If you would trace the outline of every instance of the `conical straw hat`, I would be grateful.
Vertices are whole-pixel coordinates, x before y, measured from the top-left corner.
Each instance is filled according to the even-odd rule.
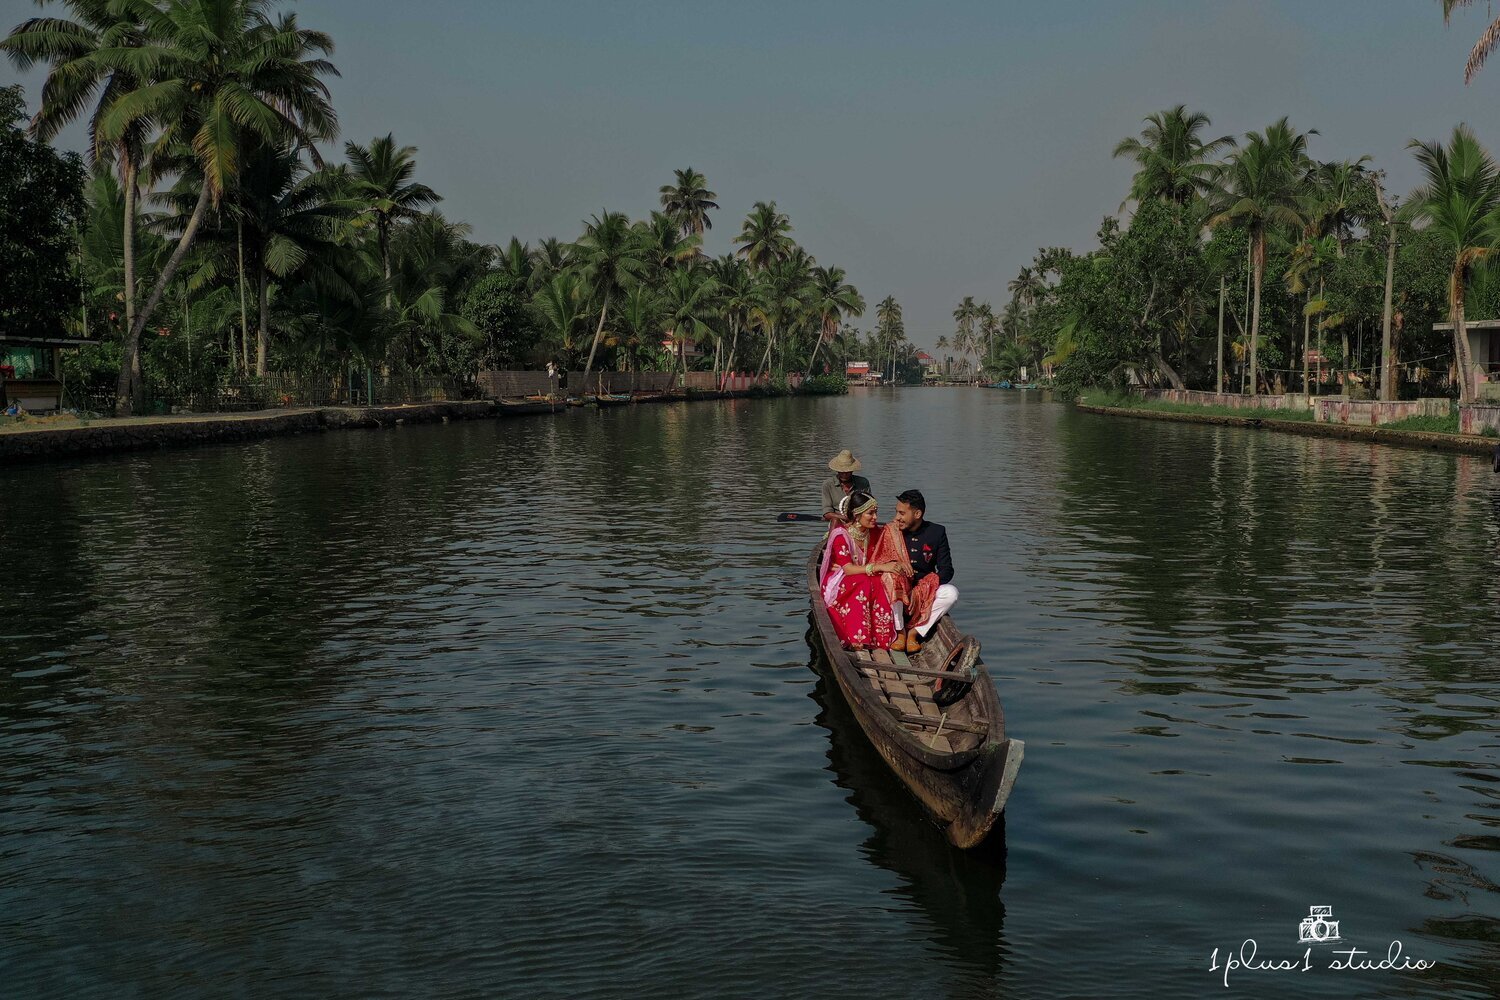
[[[844,449],[829,462],[829,468],[836,472],[859,472],[862,467],[861,463],[852,453],[849,449]]]

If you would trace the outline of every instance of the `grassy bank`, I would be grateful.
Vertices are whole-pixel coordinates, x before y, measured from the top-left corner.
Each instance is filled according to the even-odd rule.
[[[1426,416],[1416,416],[1379,425],[1392,430],[1421,431],[1436,433],[1459,434],[1459,418],[1456,411],[1442,417]]]
[[[1087,390],[1079,396],[1079,402],[1089,406],[1142,411],[1285,421],[1313,422],[1314,418],[1311,410],[1302,409],[1290,410],[1264,410],[1167,402],[1125,394],[1117,394],[1102,390]],[[1454,429],[1456,433],[1456,416]]]

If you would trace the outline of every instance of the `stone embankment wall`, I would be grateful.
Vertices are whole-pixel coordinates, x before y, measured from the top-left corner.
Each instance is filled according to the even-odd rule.
[[[229,414],[102,420],[81,426],[11,430],[0,434],[0,464],[30,458],[95,454],[232,442],[345,428],[372,428],[492,416],[496,409],[490,401],[454,401],[386,407],[331,407]]]
[[[1320,422],[1372,426],[1378,426],[1414,417],[1446,417],[1451,411],[1451,401],[1445,398],[1434,398],[1394,401],[1352,400],[1343,396],[1317,397],[1314,403],[1315,419]]]
[[[1476,404],[1459,407],[1459,429],[1462,434],[1482,434],[1488,429],[1500,434],[1500,404]]]
[[[597,393],[602,388],[605,393],[626,393],[634,391],[663,391],[678,387],[679,374],[672,372],[590,372],[587,387],[583,385],[583,371],[569,371],[567,375],[567,390],[571,393]],[[517,398],[534,395],[544,395],[559,391],[557,382],[549,378],[545,371],[496,371],[479,372],[477,382],[482,393],[489,398]]]
[[[1218,393],[1194,390],[1165,389],[1148,391],[1147,397],[1165,402],[1253,410],[1287,410],[1307,407],[1306,397],[1300,394],[1262,395],[1255,396],[1227,393]]]
[[[593,394],[601,391],[612,394],[668,391],[683,387],[696,390],[711,391],[721,387],[724,391],[745,391],[767,379],[741,373],[719,373],[722,386],[716,386],[715,373],[691,371],[684,376],[677,372],[591,372],[585,387],[582,371],[569,371],[567,375],[567,392],[573,394]],[[558,385],[543,371],[480,371],[476,382],[484,396],[493,399],[512,399],[558,392]],[[800,386],[803,377],[794,374],[788,381],[795,388]]]

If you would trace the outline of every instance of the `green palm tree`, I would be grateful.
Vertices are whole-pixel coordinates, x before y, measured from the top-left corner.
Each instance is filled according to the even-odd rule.
[[[677,348],[684,377],[687,372],[687,340],[702,341],[714,335],[710,322],[718,312],[715,297],[718,291],[717,283],[704,267],[683,267],[671,272],[661,290],[661,301],[667,334]]]
[[[1259,337],[1262,289],[1266,257],[1266,233],[1275,226],[1302,227],[1305,223],[1300,199],[1309,164],[1306,152],[1307,135],[1294,131],[1284,117],[1260,133],[1248,133],[1246,143],[1234,151],[1216,173],[1215,211],[1208,221],[1210,225],[1232,224],[1245,226],[1249,234],[1253,289],[1253,305],[1248,355],[1250,394],[1258,394],[1257,342]]]
[[[122,228],[123,293],[127,331],[134,326],[137,301],[135,243],[139,178],[147,153],[149,125],[138,121],[111,144],[99,133],[98,121],[121,97],[140,88],[142,80],[115,55],[120,50],[141,46],[145,40],[141,20],[109,0],[66,0],[76,19],[34,17],[17,26],[0,44],[14,66],[22,71],[46,62],[50,69],[41,91],[41,103],[30,127],[35,137],[51,142],[63,127],[93,106],[89,119],[89,160],[97,166],[113,159],[119,175],[124,204]]]
[[[573,266],[572,244],[568,244],[554,237],[548,237],[539,241],[537,247],[532,251],[533,267],[530,283],[533,291],[550,281],[552,277],[564,270]]]
[[[348,141],[345,146],[345,154],[350,166],[350,195],[361,203],[364,215],[374,224],[381,272],[388,283],[392,280],[390,244],[392,226],[401,220],[417,217],[426,208],[436,204],[442,198],[425,185],[414,182],[416,148],[412,146],[396,147],[392,133],[372,139],[367,146]]]
[[[748,262],[754,270],[765,270],[776,261],[786,259],[794,244],[789,234],[793,231],[788,217],[777,210],[774,202],[756,202],[744,221],[741,232],[736,241],[740,244],[737,255]]]
[[[667,272],[688,261],[695,259],[700,254],[701,238],[698,234],[684,233],[678,221],[666,214],[659,212],[652,212],[649,219],[635,224],[635,229],[643,251],[652,268],[659,272]]]
[[[627,366],[633,369],[640,368],[646,361],[659,355],[664,324],[662,306],[656,290],[644,281],[630,286],[620,298],[615,310],[614,326],[618,332],[612,345],[607,337],[606,344],[620,349],[620,355],[626,359]]]
[[[1488,258],[1500,239],[1500,168],[1466,125],[1457,126],[1446,148],[1441,143],[1412,140],[1410,144],[1427,182],[1415,195],[1411,206],[1417,218],[1438,234],[1451,255],[1448,292],[1461,404],[1473,400],[1473,375],[1465,324],[1465,296],[1474,267]]]
[[[984,302],[979,305],[977,325],[979,334],[983,339],[984,353],[987,360],[994,352],[994,340],[1002,331],[1000,319],[995,315],[991,306],[988,302]]]
[[[845,317],[857,317],[863,315],[865,302],[856,288],[845,281],[846,273],[839,267],[824,268],[820,266],[813,269],[811,303],[819,318],[819,329],[813,352],[808,362],[807,371],[809,375],[813,374],[818,353],[825,341],[834,338]]]
[[[1134,159],[1138,166],[1127,201],[1141,202],[1156,199],[1186,205],[1210,189],[1214,166],[1210,160],[1220,152],[1234,147],[1236,141],[1228,135],[1204,142],[1200,134],[1212,123],[1208,116],[1200,112],[1189,112],[1182,103],[1172,108],[1149,115],[1139,138],[1132,137],[1122,140],[1113,151],[1114,158],[1127,157]]]
[[[954,347],[965,357],[965,370],[968,370],[968,356],[972,352],[975,341],[975,326],[978,316],[977,304],[972,296],[964,296],[958,308],[953,311],[953,317],[956,323],[956,332],[953,339]]]
[[[497,264],[500,270],[508,276],[516,287],[523,288],[527,286],[531,278],[535,264],[535,257],[530,247],[513,236],[507,245],[499,251]]]
[[[759,372],[769,371],[776,349],[799,321],[805,318],[812,295],[812,277],[813,259],[800,247],[792,245],[786,256],[773,261],[758,274],[760,289],[760,310],[763,317],[767,343]],[[782,349],[778,363],[785,368],[785,350]]]
[[[720,208],[714,200],[718,195],[706,188],[706,177],[689,167],[683,170],[674,170],[675,183],[661,186],[660,194],[663,212],[679,226],[681,235],[702,237],[704,231],[712,226],[708,211]]]
[[[585,232],[570,249],[583,276],[601,302],[598,323],[585,366],[581,390],[586,390],[587,382],[604,330],[611,301],[631,284],[641,279],[648,271],[647,253],[636,231],[623,213],[604,211],[585,224]]]
[[[901,305],[889,294],[877,305],[876,312],[877,326],[874,336],[878,348],[889,362],[890,377],[894,382],[894,373],[896,349],[904,338],[904,324]]]
[[[1313,170],[1304,203],[1304,214],[1314,234],[1331,236],[1335,239],[1339,255],[1343,255],[1346,245],[1354,238],[1356,229],[1367,225],[1371,220],[1362,215],[1360,208],[1371,189],[1371,175],[1365,165],[1372,159],[1366,155],[1354,160],[1320,163]]]
[[[255,371],[260,378],[266,376],[270,337],[269,288],[272,276],[283,280],[299,270],[312,271],[311,279],[334,287],[347,286],[340,272],[338,258],[343,251],[344,228],[358,207],[341,196],[329,174],[309,171],[297,149],[288,144],[273,148],[255,143],[243,158],[235,186],[227,202],[248,252],[257,292],[258,320]]]
[[[564,269],[555,274],[540,287],[534,300],[534,308],[540,319],[544,335],[563,355],[564,365],[571,364],[581,350],[581,342],[586,333],[585,325],[588,314],[586,303],[586,286],[577,273]]]
[[[1318,236],[1308,232],[1292,251],[1292,263],[1285,276],[1288,291],[1294,295],[1304,295],[1304,329],[1302,379],[1303,393],[1309,392],[1309,375],[1310,325],[1314,316],[1319,316],[1320,349],[1322,332],[1340,324],[1342,316],[1329,314],[1322,290],[1328,273],[1339,254],[1337,243],[1332,235]],[[1313,298],[1314,285],[1319,289],[1318,299]]]
[[[725,357],[724,370],[734,371],[740,334],[751,326],[752,321],[762,307],[761,287],[745,262],[731,255],[723,255],[711,264],[711,271],[720,289],[719,302],[723,319],[730,332],[731,344]]]
[[[1013,302],[1025,307],[1033,306],[1047,288],[1045,276],[1032,267],[1023,267],[1016,278],[1011,280],[1007,287]]]
[[[481,335],[477,327],[453,309],[458,292],[471,282],[474,260],[467,236],[471,233],[468,224],[448,222],[440,213],[433,211],[402,223],[393,233],[391,242],[392,276],[388,284],[392,303],[390,321],[397,351],[408,370],[446,373],[450,338],[463,337],[477,341]]]
[[[113,101],[96,122],[96,134],[103,143],[118,144],[152,127],[158,127],[157,147],[192,149],[195,174],[201,179],[199,196],[172,254],[126,336],[115,408],[123,416],[131,411],[131,371],[136,361],[140,336],[196,238],[210,204],[217,204],[235,181],[242,148],[253,138],[272,145],[287,139],[317,158],[315,142],[335,136],[338,123],[322,76],[338,72],[323,56],[332,52],[333,42],[325,33],[300,28],[293,13],[272,20],[267,0],[175,0],[160,6],[150,0],[113,0],[112,8],[141,22],[144,44],[110,51],[107,58],[130,73],[137,86]]]

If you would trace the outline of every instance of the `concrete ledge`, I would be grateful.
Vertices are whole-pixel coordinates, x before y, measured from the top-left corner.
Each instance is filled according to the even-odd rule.
[[[570,413],[573,408],[562,405],[544,408],[538,414],[507,411],[492,400],[420,403],[372,407],[323,407],[222,414],[204,414],[96,420],[88,424],[65,427],[13,427],[0,431],[0,468],[20,460],[89,455],[223,443],[330,430],[394,428],[408,424],[447,422],[454,420]],[[742,398],[749,392],[679,391],[673,394],[640,402],[692,402]]]
[[[1480,403],[1459,407],[1459,427],[1462,434],[1478,434],[1487,428],[1500,431],[1500,404],[1493,405]]]
[[[1076,403],[1080,411],[1106,415],[1260,429],[1269,429],[1311,436],[1372,442],[1491,456],[1500,440],[1429,432],[1393,430],[1381,427],[1282,420],[1266,417],[1246,417],[1154,411],[1143,408],[1099,407]]]
[[[1416,417],[1446,417],[1450,415],[1452,404],[1447,398],[1427,398],[1395,401],[1353,400],[1346,397],[1318,397],[1314,402],[1315,419],[1319,422],[1376,426]]]

